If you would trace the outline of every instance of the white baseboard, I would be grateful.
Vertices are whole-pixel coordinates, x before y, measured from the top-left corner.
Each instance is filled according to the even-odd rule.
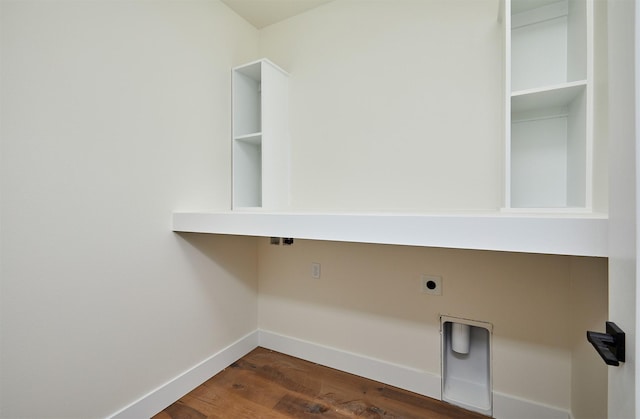
[[[161,386],[110,416],[109,419],[135,419],[151,417],[183,396],[254,349],[259,346],[289,355],[404,389],[439,400],[441,399],[441,379],[439,375],[322,345],[263,330],[256,330],[235,342]],[[493,391],[493,417],[501,419],[572,419],[569,411]]]
[[[339,370],[401,388],[436,399],[441,399],[441,381],[440,376],[416,369],[379,360],[306,341],[281,335],[260,329],[259,334],[259,346]]]
[[[497,418],[540,419],[571,419],[572,416],[570,411],[551,406],[546,405],[523,399],[510,395],[494,391],[493,393],[494,417]]]
[[[259,346],[333,368],[404,389],[439,400],[441,399],[441,376],[427,372],[345,351],[259,329]],[[571,419],[569,411],[519,398],[502,393],[493,392],[493,417],[501,419]]]
[[[258,346],[258,330],[247,335],[223,349],[166,383],[117,412],[110,416],[111,419],[133,419],[148,418],[156,414],[192,390],[254,349]]]

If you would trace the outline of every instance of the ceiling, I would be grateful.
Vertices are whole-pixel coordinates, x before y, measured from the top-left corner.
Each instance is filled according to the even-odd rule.
[[[333,0],[221,0],[233,10],[254,26],[259,29],[305,12],[311,9],[327,3]]]

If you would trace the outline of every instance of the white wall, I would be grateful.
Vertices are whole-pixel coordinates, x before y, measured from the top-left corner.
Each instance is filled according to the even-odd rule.
[[[1,333],[1,417],[104,418],[257,328],[256,248],[254,239],[177,235],[170,231],[171,211],[230,207],[230,85],[229,68],[256,56],[257,31],[217,1],[17,1],[1,1],[2,194]]]
[[[586,258],[575,267],[573,257],[511,253],[296,240],[292,247],[271,246],[266,238],[259,242],[260,266],[259,325],[261,329],[440,375],[440,354],[439,315],[443,314],[489,322],[494,325],[493,346],[494,391],[567,410],[571,409],[572,350],[588,347],[582,322],[571,319],[574,307],[591,306],[591,316],[601,321],[606,315],[606,295],[587,291],[572,293],[572,271],[579,285],[581,274],[588,270],[588,286],[597,289],[606,288],[606,259]],[[443,276],[443,296],[436,297],[419,293],[419,276],[423,273]],[[602,410],[602,401],[606,402],[606,380],[591,387],[602,391],[591,403]],[[601,366],[596,354],[589,352],[593,357],[575,367],[590,369]],[[312,279],[310,273],[311,262],[321,262],[321,280]],[[575,343],[572,337],[582,333],[583,341]]]
[[[636,0],[617,0],[608,2],[609,40],[609,143],[610,172],[609,205],[609,279],[609,318],[626,332],[626,362],[619,367],[609,369],[609,404],[608,417],[613,418],[637,417],[639,412],[636,397],[640,391],[638,387],[637,338],[637,305],[638,301],[637,276],[638,272],[637,257],[637,234],[636,229],[638,216],[637,197],[637,175],[636,158],[637,154],[636,87],[636,67],[637,63],[635,39],[636,35]]]
[[[502,204],[503,143],[502,124],[502,35],[497,0],[396,0],[338,0],[260,31],[260,53],[290,71],[292,162],[292,206],[298,209],[379,210],[498,209]]]

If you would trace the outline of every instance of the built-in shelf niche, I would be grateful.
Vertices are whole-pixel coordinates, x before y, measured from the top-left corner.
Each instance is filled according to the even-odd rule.
[[[592,84],[591,80],[592,54],[592,0],[510,0],[507,19],[507,93],[506,106],[510,117],[507,125],[506,208],[550,208],[558,210],[590,210],[592,198]]]
[[[287,207],[289,202],[289,139],[287,118],[288,112],[288,74],[278,66],[266,59],[262,59],[232,69],[233,136],[232,141],[232,160],[233,172],[232,203],[233,209],[282,209]]]

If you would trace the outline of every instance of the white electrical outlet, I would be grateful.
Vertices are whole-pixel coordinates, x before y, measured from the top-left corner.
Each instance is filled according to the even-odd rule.
[[[315,279],[319,279],[321,275],[321,265],[320,263],[312,262],[311,265],[311,277]]]
[[[422,293],[441,296],[442,294],[442,278],[441,276],[422,274],[420,277],[420,289]]]

